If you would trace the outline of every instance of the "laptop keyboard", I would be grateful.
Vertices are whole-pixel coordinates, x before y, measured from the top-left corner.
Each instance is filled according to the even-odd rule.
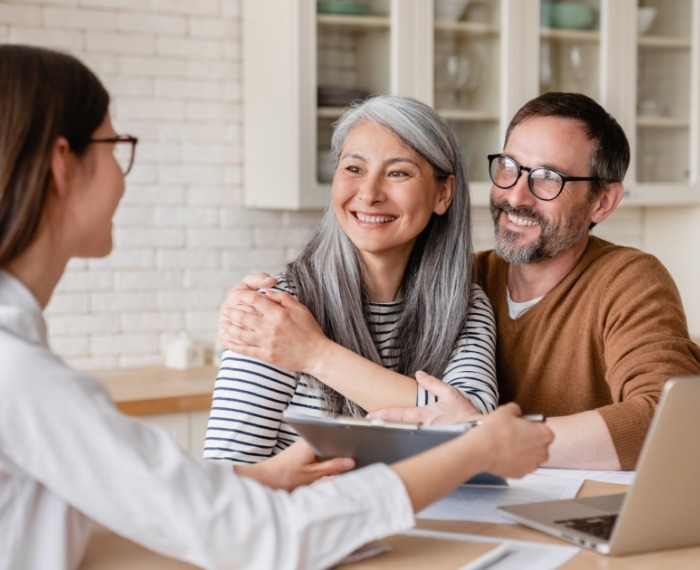
[[[617,514],[606,515],[555,521],[556,524],[560,524],[572,529],[606,540],[610,538],[615,523],[617,519]]]

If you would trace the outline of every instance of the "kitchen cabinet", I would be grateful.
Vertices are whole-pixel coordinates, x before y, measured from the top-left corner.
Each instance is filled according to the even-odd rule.
[[[469,0],[360,0],[340,2],[305,0],[243,0],[244,178],[245,205],[257,208],[299,209],[322,208],[328,200],[331,176],[328,154],[332,126],[349,100],[374,93],[411,95],[434,106],[450,123],[459,136],[470,174],[473,205],[488,205],[489,189],[486,154],[501,150],[507,124],[514,112],[526,101],[540,93],[555,90],[584,92],[605,105],[625,128],[632,147],[632,165],[626,179],[627,195],[623,205],[680,205],[700,203],[700,0]],[[657,9],[647,30],[638,30],[638,12],[643,1],[644,10]]]
[[[160,426],[168,431],[181,447],[198,456],[201,457],[203,453],[204,442],[209,413],[208,411],[192,411],[173,413],[142,416],[139,418],[145,422]]]

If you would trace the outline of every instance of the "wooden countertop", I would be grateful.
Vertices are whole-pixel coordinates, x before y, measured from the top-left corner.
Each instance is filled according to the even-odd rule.
[[[139,416],[205,410],[210,408],[214,384],[218,368],[212,364],[201,368],[182,370],[178,370],[159,367],[93,371],[88,373],[103,383],[111,394],[118,409],[127,414]]]

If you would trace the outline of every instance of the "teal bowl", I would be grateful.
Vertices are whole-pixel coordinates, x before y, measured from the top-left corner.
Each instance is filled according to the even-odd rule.
[[[595,23],[595,13],[594,9],[585,4],[570,2],[561,2],[551,4],[551,26],[555,28],[580,29],[591,29]]]

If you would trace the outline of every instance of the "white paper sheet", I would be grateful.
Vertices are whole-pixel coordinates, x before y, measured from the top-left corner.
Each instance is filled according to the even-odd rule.
[[[496,511],[498,506],[539,501],[574,498],[583,483],[583,479],[561,478],[551,475],[542,475],[534,472],[520,479],[508,480],[509,486],[487,485],[482,486],[470,485],[463,485],[444,498],[418,513],[417,517],[427,519],[473,521],[503,524],[516,524]]]
[[[633,483],[636,473],[635,471],[613,471],[591,470],[559,469],[545,468],[540,468],[533,473],[545,476],[552,476],[562,478],[567,478],[584,480],[588,479],[593,480],[614,483],[618,483],[631,485]]]
[[[572,558],[581,551],[578,547],[557,545],[527,541],[510,540],[498,537],[490,537],[486,536],[436,531],[425,529],[414,529],[403,534],[410,535],[459,541],[476,542],[491,542],[500,543],[508,549],[507,553],[496,560],[489,560],[489,553],[466,564],[457,570],[481,570],[487,568],[491,570],[554,570]]]

